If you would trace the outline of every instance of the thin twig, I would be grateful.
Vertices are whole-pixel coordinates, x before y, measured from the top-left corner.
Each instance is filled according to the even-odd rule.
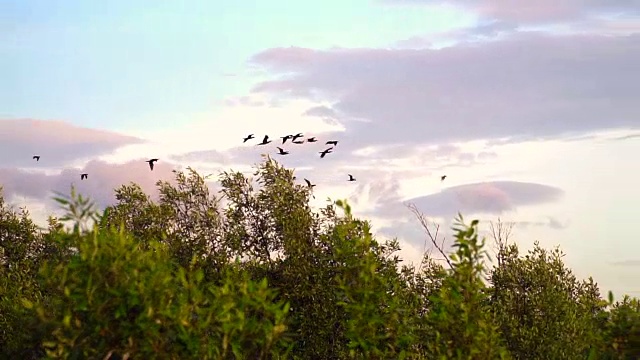
[[[415,205],[416,204],[409,204],[405,206],[407,206],[417,218],[429,239],[436,248],[444,258],[447,263],[449,267],[453,269],[453,265],[444,250],[444,245],[445,237],[442,238],[442,241],[439,245],[437,241],[440,225],[435,223],[435,235],[431,232],[428,221],[425,215],[421,213]],[[421,264],[422,267],[422,261]]]

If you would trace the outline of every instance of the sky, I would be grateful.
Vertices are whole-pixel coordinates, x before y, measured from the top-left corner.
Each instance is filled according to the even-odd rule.
[[[315,184],[316,204],[321,206],[327,197],[350,199],[356,214],[371,220],[379,239],[398,237],[405,262],[419,262],[427,238],[406,204],[415,204],[432,222],[440,224],[447,244],[452,240],[448,229],[457,213],[480,220],[483,231],[496,219],[515,224],[511,239],[525,252],[537,241],[545,248],[559,246],[566,254],[564,260],[579,278],[593,276],[603,290],[640,296],[640,284],[632,275],[640,270],[640,248],[632,215],[640,203],[640,106],[640,0],[541,0],[525,4],[504,0],[329,0],[319,3],[285,0],[232,2],[147,0],[135,1],[5,0],[0,3],[0,180],[5,197],[16,206],[26,206],[40,223],[55,210],[51,191],[68,191],[70,182],[104,206],[114,202],[113,188],[133,180],[151,192],[157,179],[170,180],[173,170],[191,166],[203,174],[232,169],[248,172],[265,151]],[[291,154],[279,157],[276,147],[280,136],[301,132],[319,142],[282,146]],[[243,144],[241,139],[252,132],[259,141],[267,133],[275,142],[258,147],[256,139]],[[332,153],[320,159],[326,140],[339,140]],[[160,159],[152,173],[143,161],[153,157]],[[88,180],[78,181],[81,172],[89,173]],[[346,182],[350,173],[357,181]]]

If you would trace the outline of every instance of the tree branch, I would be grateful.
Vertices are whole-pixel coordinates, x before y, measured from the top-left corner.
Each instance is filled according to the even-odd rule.
[[[444,250],[444,245],[445,237],[443,237],[441,242],[439,245],[438,242],[439,224],[435,224],[435,234],[430,231],[428,220],[424,214],[419,211],[415,204],[406,205],[409,209],[416,217],[420,223],[428,238],[435,247],[444,258],[444,259],[452,270],[453,266],[448,256]]]

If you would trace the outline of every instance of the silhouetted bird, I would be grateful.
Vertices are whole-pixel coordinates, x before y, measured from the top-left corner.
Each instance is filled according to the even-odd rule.
[[[88,174],[87,173],[83,173],[82,175],[81,173],[81,180],[87,179],[88,178]]]
[[[304,140],[300,141],[292,141],[292,143],[299,144],[303,144],[304,142]]]
[[[303,137],[303,134],[302,133],[298,133],[295,135],[291,136],[292,142],[295,142],[298,138]]]
[[[279,149],[279,154],[281,155],[285,155],[289,154],[289,152],[282,149],[283,148],[277,147],[278,151]]]
[[[333,147],[326,149],[320,152],[319,151],[320,157],[320,158],[324,158],[326,155],[327,154],[332,152]]]
[[[272,142],[270,141],[272,140],[268,140],[269,138],[269,136],[267,135],[265,135],[264,138],[261,143],[256,144],[259,145],[265,145]]]
[[[307,184],[309,188],[312,188],[316,186],[316,185],[311,183],[308,179],[304,178],[306,179],[304,179]]]
[[[441,176],[441,181],[444,181],[447,176],[446,175],[442,175],[444,176]]]
[[[332,140],[334,141],[328,141],[327,140],[326,145],[332,145],[337,146],[338,142],[337,140]]]
[[[243,138],[243,143],[246,143],[248,140],[256,138],[254,136],[254,134],[251,134],[247,136],[248,137]]]
[[[158,161],[158,159],[154,159],[156,158],[152,159],[146,161],[149,165],[151,171],[153,171],[154,167],[154,163]]]
[[[348,174],[349,178],[348,181],[356,181],[356,179],[350,174]]]
[[[37,161],[39,161],[40,157],[39,155],[35,155],[31,158],[34,159]]]
[[[292,138],[292,135],[288,135],[280,137],[282,140],[282,144],[285,144],[288,139]]]
[[[310,137],[312,138],[308,138],[307,141],[307,142],[314,143],[312,142],[317,142],[318,140],[314,137]]]

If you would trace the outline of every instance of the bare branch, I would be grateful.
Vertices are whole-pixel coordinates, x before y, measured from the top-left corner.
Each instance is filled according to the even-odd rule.
[[[501,263],[500,253],[507,247],[509,239],[512,234],[513,228],[515,224],[514,222],[502,222],[500,218],[498,218],[497,222],[490,222],[490,234],[494,241],[495,246],[494,251],[498,250],[496,256],[498,260],[498,264],[500,267]]]
[[[453,266],[448,256],[444,250],[444,244],[445,238],[443,237],[441,242],[439,245],[438,242],[439,224],[435,224],[435,234],[431,232],[429,225],[428,220],[424,214],[419,211],[415,204],[409,204],[405,206],[407,206],[410,210],[416,217],[420,223],[423,229],[431,242],[443,257],[449,266],[449,267],[453,269]],[[425,244],[426,247],[426,241]],[[421,264],[422,267],[422,261]]]

